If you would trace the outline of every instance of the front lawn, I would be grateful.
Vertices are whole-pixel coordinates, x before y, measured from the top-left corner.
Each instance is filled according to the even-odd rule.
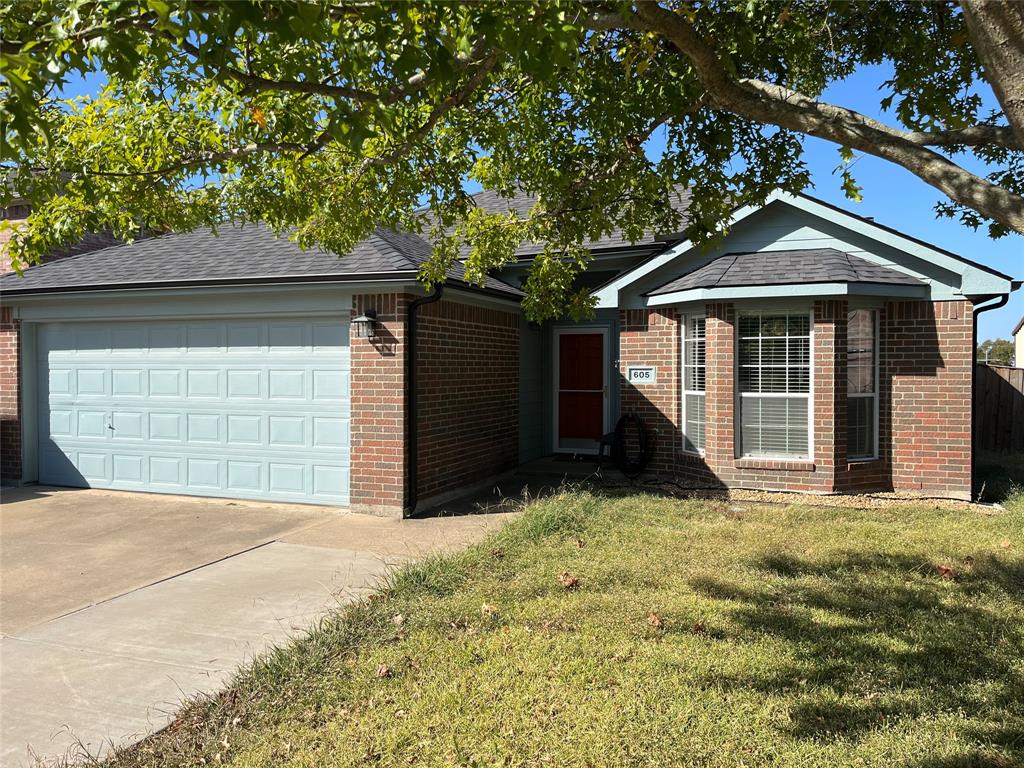
[[[1024,755],[1024,504],[1005,511],[906,505],[870,510],[771,507],[715,501],[683,501],[646,495],[602,496],[579,491],[533,502],[522,516],[482,545],[454,558],[432,560],[399,572],[384,595],[341,612],[308,638],[259,662],[218,699],[193,705],[170,729],[111,759],[114,766],[341,766],[345,765],[430,766],[917,766],[921,768],[1021,765]]]

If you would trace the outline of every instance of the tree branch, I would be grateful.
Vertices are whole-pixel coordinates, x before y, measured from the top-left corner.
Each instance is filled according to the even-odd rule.
[[[150,177],[167,175],[206,164],[233,160],[256,154],[267,153],[309,153],[315,151],[327,143],[324,139],[325,134],[321,134],[316,141],[306,144],[288,142],[280,143],[253,143],[227,150],[200,152],[178,161],[156,169],[133,171],[117,171],[87,170],[87,175],[115,178]],[[72,174],[77,171],[59,168],[58,172]],[[34,170],[45,171],[55,170],[50,168],[38,168]]]
[[[370,168],[391,164],[412,150],[418,140],[430,132],[445,115],[468,99],[479,88],[487,74],[493,70],[498,60],[498,50],[492,50],[483,60],[476,71],[463,86],[436,105],[426,121],[407,139],[386,153],[378,156],[365,158],[357,171],[357,177]]]
[[[852,110],[818,101],[790,89],[754,79],[736,80],[730,76],[713,48],[684,17],[663,7],[655,0],[637,0],[637,10],[619,17],[618,28],[658,34],[672,43],[692,64],[695,74],[707,89],[706,100],[711,108],[732,112],[744,118],[825,139],[890,161],[905,168],[952,199],[1016,231],[1024,233],[1024,198],[971,173],[925,145],[930,141],[893,128]],[[606,14],[594,22],[601,29],[613,28]],[[959,143],[951,139],[942,145]]]
[[[931,132],[908,132],[903,134],[904,138],[909,142],[922,146],[976,146],[988,144],[995,144],[1006,148],[1024,150],[1024,145],[1019,142],[1012,128],[1008,126],[978,125],[959,129]]]

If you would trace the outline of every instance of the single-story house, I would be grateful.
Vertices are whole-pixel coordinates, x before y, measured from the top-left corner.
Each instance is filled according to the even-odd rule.
[[[835,493],[896,489],[946,497],[971,497],[971,400],[975,315],[1021,285],[1004,274],[812,198],[776,192],[765,204],[734,210],[728,236],[713,250],[696,248],[683,234],[660,233],[632,243],[615,234],[592,243],[593,261],[580,282],[592,290],[598,306],[591,321],[530,324],[521,311],[521,284],[536,249],[524,244],[518,261],[479,286],[466,283],[456,267],[439,295],[426,293],[415,277],[431,246],[418,236],[381,229],[345,256],[300,248],[258,224],[166,235],[86,253],[1,278],[0,344],[2,469],[5,480],[157,492],[318,503],[389,515],[407,514],[433,500],[488,482],[526,462],[557,454],[591,454],[624,413],[641,417],[652,439],[650,471],[694,485]],[[528,209],[531,200],[480,194],[476,204],[495,210]]]

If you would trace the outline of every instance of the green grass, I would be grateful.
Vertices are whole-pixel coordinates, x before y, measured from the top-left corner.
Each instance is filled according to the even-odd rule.
[[[991,454],[981,453],[976,458],[975,472],[978,482],[981,500],[1001,503],[1009,507],[1024,508],[1024,454]]]
[[[113,766],[346,766],[350,765],[421,766],[912,766],[934,768],[1024,765],[1024,508],[1001,512],[904,506],[871,511],[742,505],[630,495],[613,498],[569,492],[533,502],[521,517],[483,544],[455,557],[433,559],[398,571],[381,597],[344,609],[307,638],[258,661],[221,697],[192,704],[170,729],[112,758]],[[568,591],[556,578],[567,571],[578,579],[578,588]]]

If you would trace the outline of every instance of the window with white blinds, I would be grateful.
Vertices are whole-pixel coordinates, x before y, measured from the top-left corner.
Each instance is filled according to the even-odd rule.
[[[812,420],[811,412],[811,319],[808,313],[743,313],[738,320],[738,383],[740,414],[740,442],[742,455],[755,457],[810,458]]]
[[[847,418],[847,455],[849,459],[860,460],[877,458],[878,402],[878,367],[876,314],[873,310],[859,309],[848,312],[847,337],[847,367],[848,389]]]
[[[706,375],[705,358],[705,316],[689,315],[683,318],[682,383],[683,447],[687,452],[703,454],[705,445],[705,379]]]

